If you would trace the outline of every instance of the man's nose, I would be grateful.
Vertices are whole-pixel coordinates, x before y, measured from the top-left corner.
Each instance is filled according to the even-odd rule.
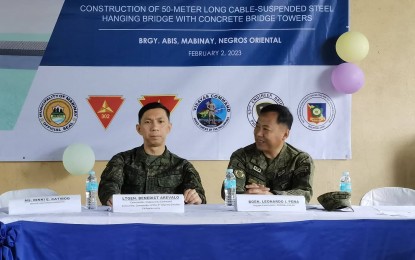
[[[254,130],[254,134],[257,136],[262,136],[262,132],[263,134],[262,129],[258,128]]]
[[[156,123],[153,123],[151,126],[151,131],[158,131],[159,127],[160,126]]]

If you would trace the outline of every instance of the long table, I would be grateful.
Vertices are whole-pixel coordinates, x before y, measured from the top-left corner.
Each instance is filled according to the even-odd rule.
[[[142,213],[138,214],[116,213],[110,212],[106,206],[94,211],[84,210],[80,213],[12,216],[3,211],[0,215],[1,228],[0,245],[4,259],[415,259],[415,207],[362,207],[354,206],[354,212],[327,212],[319,206],[309,206],[306,212],[297,213],[291,212],[236,212],[222,205],[185,205],[185,213]]]

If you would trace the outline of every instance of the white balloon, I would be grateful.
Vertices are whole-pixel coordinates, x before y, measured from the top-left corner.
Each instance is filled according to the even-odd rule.
[[[79,143],[75,143],[77,144],[72,144],[68,146],[65,150],[63,154],[63,159],[62,159],[64,167],[70,174],[76,175],[87,174],[91,170],[92,170],[95,163],[95,156],[94,152],[91,147],[85,144]]]

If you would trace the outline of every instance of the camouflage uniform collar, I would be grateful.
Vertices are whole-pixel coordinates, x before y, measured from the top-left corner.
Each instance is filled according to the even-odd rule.
[[[284,142],[283,146],[281,150],[277,156],[273,159],[270,160],[273,161],[279,158],[280,156],[281,158],[281,154],[283,154],[287,149],[287,143]],[[258,150],[259,149],[256,149],[258,154],[262,157],[267,158],[263,152]]]
[[[269,165],[276,163],[281,166],[284,166],[288,164],[289,159],[290,158],[285,155],[287,151],[287,143],[284,143],[284,144],[281,149],[281,150],[278,155],[274,159],[270,160],[269,161]],[[264,156],[265,158],[265,155]]]
[[[141,146],[137,148],[137,154],[136,159],[137,161],[146,163],[147,162],[147,158],[148,158],[152,155],[148,155],[145,151],[144,149],[144,145],[141,145]],[[165,150],[162,155],[158,156],[158,159],[156,159],[152,162],[155,162],[162,158],[170,157],[170,152],[167,148],[167,146],[165,146]]]
[[[254,143],[247,147],[249,152],[247,153],[251,153],[250,160],[248,161],[254,165],[260,168],[263,173],[267,173],[267,169],[274,169],[275,167],[271,165],[275,165],[279,166],[276,168],[283,168],[287,166],[289,164],[290,156],[287,156],[288,148],[289,150],[287,143],[284,143],[284,144],[279,154],[274,159],[270,160],[267,158],[263,152],[257,149],[255,143]]]
[[[256,148],[256,144],[254,143],[247,147],[249,151],[250,150],[251,150],[249,153],[253,152],[252,156],[250,156],[250,160],[249,161],[253,164],[258,166],[262,169],[265,170],[267,166],[266,159],[265,155],[261,151]]]
[[[287,149],[287,143],[284,142],[283,147],[282,147],[280,152],[277,156],[275,159],[274,157],[274,160],[279,158],[279,157],[283,157],[280,155],[283,155]]]
[[[255,143],[253,145],[256,154],[253,156],[251,158],[250,162],[264,170],[277,161],[283,162],[284,165],[288,163],[288,162],[284,156],[281,156],[281,154],[283,154],[287,148],[287,144],[285,142],[280,152],[275,159],[268,159],[263,152],[257,149]],[[280,158],[284,158],[284,160],[280,160]]]

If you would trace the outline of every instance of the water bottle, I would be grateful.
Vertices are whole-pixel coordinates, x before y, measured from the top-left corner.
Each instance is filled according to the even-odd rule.
[[[340,180],[340,191],[343,191],[351,193],[352,189],[351,184],[351,178],[349,172],[345,171],[347,172],[343,172],[342,176]]]
[[[235,206],[236,196],[236,179],[232,169],[227,169],[226,174],[226,176],[224,182],[225,201],[225,205],[228,206]]]
[[[91,170],[88,175],[87,179],[86,180],[86,208],[89,209],[97,209],[97,199],[98,185],[96,176],[94,171]]]

